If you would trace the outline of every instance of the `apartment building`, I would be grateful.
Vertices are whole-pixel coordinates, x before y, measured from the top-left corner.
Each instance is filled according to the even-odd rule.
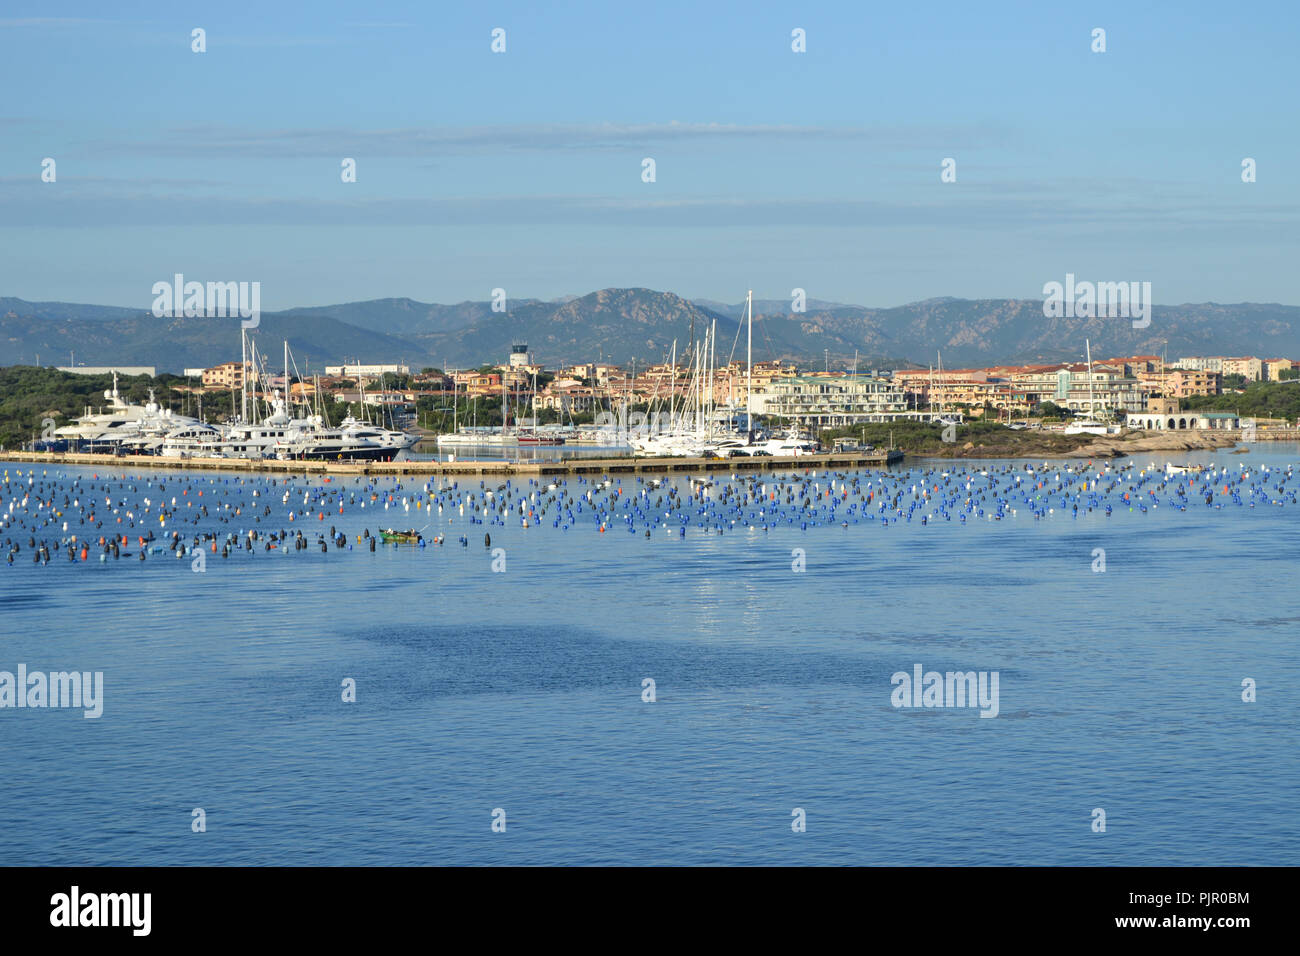
[[[596,410],[600,405],[594,388],[585,385],[573,378],[553,380],[546,388],[533,395],[531,403],[532,410],[536,412],[545,409],[553,409],[565,414],[579,414]]]
[[[1244,376],[1247,381],[1263,381],[1264,366],[1262,360],[1254,357],[1225,357],[1221,359],[1222,364],[1221,371],[1224,376],[1238,374]]]
[[[246,374],[251,378],[251,368],[239,362],[229,362],[211,368],[205,369],[202,375],[202,385],[206,388],[237,389],[243,388]]]
[[[1138,379],[1129,377],[1117,368],[1094,363],[1091,376],[1085,363],[1036,368],[1031,371],[1011,373],[1011,384],[1022,388],[1033,404],[1050,402],[1078,414],[1112,414],[1122,411],[1142,412],[1145,401]]]
[[[369,377],[377,377],[387,374],[395,374],[406,375],[410,374],[409,366],[398,364],[347,364],[345,365],[326,366],[324,373],[328,376],[348,378]]]
[[[470,396],[485,395],[499,395],[502,387],[502,378],[500,373],[485,373],[472,370],[451,373],[456,388]]]
[[[754,413],[776,416],[796,422],[799,426],[821,428],[910,419],[927,420],[932,416],[927,412],[909,411],[904,391],[897,383],[873,376],[859,375],[807,375],[784,377],[772,380],[760,394],[756,389],[754,400]]]
[[[1168,372],[1164,394],[1176,398],[1200,395],[1218,395],[1221,390],[1221,374],[1215,371],[1176,369]]]
[[[1174,365],[1180,368],[1189,370],[1210,371],[1223,373],[1223,357],[1204,357],[1189,356],[1178,358]]]
[[[1269,381],[1278,381],[1282,380],[1280,374],[1281,372],[1290,370],[1296,367],[1295,363],[1288,359],[1280,358],[1268,359],[1264,361],[1264,380]]]

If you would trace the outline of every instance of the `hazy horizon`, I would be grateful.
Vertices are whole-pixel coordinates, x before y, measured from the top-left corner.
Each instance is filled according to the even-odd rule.
[[[1026,295],[966,296],[941,294],[888,304],[857,302],[808,301],[808,311],[814,311],[818,308],[860,308],[883,311],[930,301],[946,300],[969,301],[1042,301],[1043,295]],[[264,308],[263,313],[270,314],[391,300],[408,300],[431,306],[454,306],[469,302],[489,302],[492,296],[486,294],[477,299],[427,300],[408,295],[394,294],[368,296],[356,299],[298,303],[289,306]],[[654,293],[668,293],[694,303],[715,303],[730,307],[743,306],[746,299],[728,300],[711,295],[692,296],[669,288],[653,288],[641,286],[612,286],[606,285],[580,293],[565,293],[555,296],[523,295],[509,297],[510,302],[538,301],[552,303],[575,299],[610,289],[645,288]],[[143,305],[125,305],[105,301],[73,300],[15,295],[0,288],[0,299],[13,298],[35,304],[54,304],[139,310],[149,312],[154,296],[149,296]],[[1220,300],[1204,300],[1196,302],[1152,302],[1152,308],[1173,308],[1202,305],[1232,306],[1237,305],[1273,305],[1283,307],[1300,307],[1300,302],[1282,302],[1259,300],[1224,301]],[[790,296],[760,294],[755,290],[754,302],[788,300]]]

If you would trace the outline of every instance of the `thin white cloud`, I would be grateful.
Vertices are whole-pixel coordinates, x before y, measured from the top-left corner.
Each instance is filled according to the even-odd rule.
[[[255,157],[337,156],[343,149],[372,156],[419,156],[500,151],[549,151],[641,148],[655,143],[800,142],[858,142],[878,148],[935,148],[959,145],[966,149],[1007,144],[1008,132],[984,125],[860,127],[814,126],[789,124],[757,125],[673,121],[664,123],[592,123],[582,124],[544,123],[489,126],[428,127],[369,130],[340,128],[253,130],[214,125],[197,125],[172,129],[158,139],[102,142],[94,148],[105,152],[175,156],[241,155]]]
[[[21,27],[69,26],[112,23],[116,21],[106,19],[86,18],[36,17],[16,18],[0,19],[0,28]]]

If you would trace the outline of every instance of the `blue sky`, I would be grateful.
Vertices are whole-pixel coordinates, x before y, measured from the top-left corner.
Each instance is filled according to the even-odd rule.
[[[1298,4],[1131,3],[314,3],[310,4],[38,3],[5,0],[0,22],[0,295],[149,307],[152,284],[182,271],[188,279],[261,281],[264,309],[395,296],[442,302],[487,298],[499,286],[511,297],[554,297],[612,286],[645,286],[708,299],[785,298],[798,286],[811,298],[886,306],[937,296],[1038,296],[1050,280],[1151,281],[1156,303],[1261,301],[1299,304],[1300,191]],[[340,181],[342,158],[357,160],[357,183]],[[1242,158],[1257,160],[1257,182],[1241,182]],[[956,159],[957,182],[940,182],[943,158]],[[207,53],[191,52],[192,28],[206,30]],[[55,158],[57,182],[40,181],[42,158]],[[807,53],[791,52],[792,29],[806,30]],[[1106,53],[1091,52],[1093,28],[1106,29]],[[506,30],[506,53],[490,51],[495,27]],[[656,160],[656,182],[642,182],[642,158]]]

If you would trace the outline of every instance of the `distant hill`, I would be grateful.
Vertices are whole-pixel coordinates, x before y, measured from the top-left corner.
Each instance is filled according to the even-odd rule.
[[[453,305],[443,305],[422,303],[408,298],[391,298],[329,306],[292,309],[279,314],[301,316],[328,316],[348,324],[372,331],[398,335],[450,332],[470,326],[493,315],[490,302],[468,301]],[[507,302],[511,308],[518,308],[537,302],[537,300],[518,300]]]
[[[58,302],[31,302],[11,297],[0,297],[0,318],[9,315],[24,316],[57,320],[75,318],[94,320],[123,319],[142,314],[148,310],[108,306],[77,304]]]
[[[692,300],[695,304],[734,319],[743,319],[745,314],[745,302],[730,304],[697,298]],[[755,299],[753,305],[755,314],[779,314],[789,309],[792,300]],[[847,307],[854,308],[844,304],[812,299],[805,300],[806,310],[823,311]]]
[[[1094,358],[1136,354],[1218,354],[1300,358],[1300,307],[1257,303],[1155,306],[1149,327],[1135,330],[1128,319],[1045,319],[1040,300],[936,298],[885,310],[809,300],[807,312],[791,313],[789,300],[755,301],[754,358],[792,360],[814,367],[847,367],[857,355],[859,369],[930,364],[941,351],[945,367],[1081,359],[1085,338],[1092,341]],[[314,369],[348,360],[402,362],[414,367],[473,366],[504,361],[513,342],[526,342],[538,360],[548,365],[600,359],[621,364],[662,361],[677,341],[679,359],[686,354],[693,323],[697,340],[716,321],[718,362],[744,357],[743,305],[688,300],[667,291],[616,288],[548,302],[535,299],[508,300],[508,312],[494,312],[489,301],[441,305],[394,298],[264,313],[256,333],[265,352],[276,357],[286,336],[300,362],[307,358]],[[85,365],[144,364],[175,372],[187,366],[209,366],[238,357],[238,319],[159,319],[142,310],[0,298],[0,364],[32,364],[38,351],[44,364],[63,364],[72,350]]]
[[[0,350],[4,364],[34,364],[38,352],[43,365],[66,365],[73,351],[80,365],[156,365],[160,371],[179,372],[187,367],[207,367],[240,358],[238,318],[157,318],[148,312],[126,319],[91,320],[81,319],[0,318]],[[420,347],[402,339],[349,325],[327,316],[263,315],[255,334],[259,349],[267,354],[272,368],[278,367],[286,338],[301,370],[305,361],[317,372],[325,365],[358,356],[363,360],[408,361],[419,366],[425,360]]]

